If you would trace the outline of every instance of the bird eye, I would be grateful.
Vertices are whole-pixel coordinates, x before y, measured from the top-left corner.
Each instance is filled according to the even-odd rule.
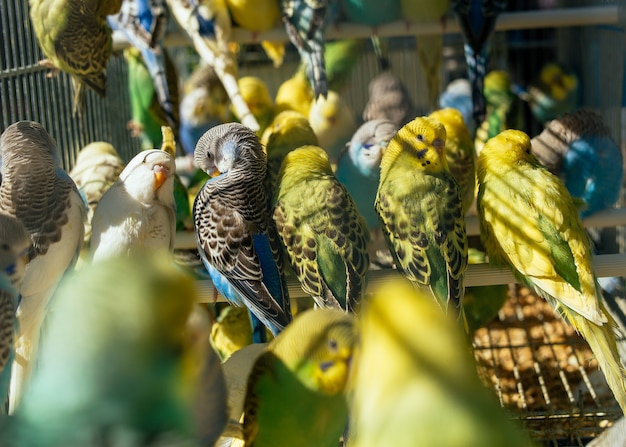
[[[336,351],[338,347],[337,341],[336,340],[331,338],[331,339],[328,340],[328,345],[331,350]]]
[[[419,141],[423,141],[424,139],[424,138],[422,134],[418,134],[417,133],[416,138]]]

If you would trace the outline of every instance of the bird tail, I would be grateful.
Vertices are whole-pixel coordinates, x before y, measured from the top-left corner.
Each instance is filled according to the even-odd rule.
[[[173,97],[168,80],[166,70],[166,56],[162,47],[158,47],[157,49],[149,48],[142,49],[142,56],[153,81],[158,101],[165,114],[166,120],[169,126],[174,129],[178,129],[178,112],[174,106]]]
[[[328,90],[325,67],[324,52],[324,47],[323,43],[316,40],[312,40],[310,51],[305,52],[307,72],[313,86],[315,100],[320,96],[322,96],[326,98]]]
[[[485,49],[477,53],[471,45],[465,44],[464,46],[466,63],[468,67],[468,76],[472,89],[473,111],[473,115],[478,127],[484,121],[486,113],[486,102],[484,96],[484,80],[486,72],[487,56],[487,50]]]
[[[564,316],[588,343],[598,362],[600,368],[604,375],[607,382],[623,412],[626,413],[626,371],[620,359],[614,332],[616,325],[609,313],[603,309],[608,321],[601,325],[595,324],[573,310],[566,308],[561,308]]]

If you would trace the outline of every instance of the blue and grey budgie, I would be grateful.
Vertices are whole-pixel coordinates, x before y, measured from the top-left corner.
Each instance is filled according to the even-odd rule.
[[[471,85],[467,79],[463,78],[453,80],[449,83],[439,97],[439,108],[454,108],[460,111],[463,117],[464,122],[470,132],[473,136],[476,128],[472,113],[473,111]]]
[[[39,44],[46,58],[39,63],[52,69],[54,74],[60,70],[71,76],[74,90],[73,113],[81,115],[86,85],[103,97],[106,89],[106,69],[112,49],[111,30],[107,24],[106,17],[119,11],[122,0],[29,0],[31,22]]]
[[[178,445],[213,446],[227,419],[225,383],[218,356],[210,350],[201,350],[192,318],[192,309],[198,298],[193,279],[171,263],[167,252],[109,259],[77,270],[62,281],[51,302],[51,311],[46,322],[46,338],[42,339],[39,361],[20,406],[5,426],[0,436],[8,445],[48,447],[104,445]],[[195,413],[199,395],[203,397],[206,415],[199,421]]]
[[[289,39],[296,48],[305,64],[308,77],[314,90],[314,98],[321,96],[326,96],[328,89],[325,70],[324,49],[324,32],[327,25],[331,22],[339,0],[281,0],[281,7],[283,22]]]
[[[163,40],[169,18],[169,13],[165,5],[165,0],[124,0],[119,14],[107,16],[107,21],[112,29],[121,31],[132,46],[140,50],[142,58],[151,76],[155,92],[167,122],[165,123],[176,130],[178,126],[178,111],[172,98],[173,94],[170,90],[170,86],[166,74],[165,50]]]
[[[56,142],[40,124],[32,121],[19,121],[6,128],[0,139],[0,156],[2,160],[2,183],[0,187],[0,211],[18,218],[29,232],[32,245],[29,252],[29,261],[20,291],[21,296],[17,312],[19,328],[16,344],[16,356],[18,360],[14,368],[11,389],[11,408],[18,402],[23,382],[28,376],[39,341],[41,328],[50,298],[63,274],[73,267],[78,258],[84,240],[84,223],[87,213],[86,206],[74,182],[62,168]]]
[[[488,41],[494,30],[498,15],[505,10],[508,0],[452,0],[453,9],[456,13],[465,42],[464,47],[468,74],[468,78],[472,86],[473,114],[476,124],[480,125],[485,118],[486,105],[483,91],[488,59]]]
[[[28,258],[28,251],[30,247],[30,236],[23,224],[17,218],[0,212],[0,414],[6,414],[7,410],[6,406],[7,402],[11,377],[12,366],[15,355],[14,342],[17,328],[16,313],[19,289],[22,283]]]
[[[204,264],[217,290],[232,304],[248,307],[252,314],[276,335],[291,321],[290,301],[285,281],[280,267],[281,259],[275,245],[276,240],[269,237],[272,230],[265,182],[266,172],[266,157],[257,135],[250,128],[238,123],[229,123],[214,127],[205,133],[196,146],[194,157],[196,164],[209,175],[219,174],[208,180],[196,196],[193,209],[194,226],[198,248]]]

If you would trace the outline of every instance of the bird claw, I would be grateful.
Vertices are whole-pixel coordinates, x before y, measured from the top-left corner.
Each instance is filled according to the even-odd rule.
[[[130,131],[131,137],[136,138],[141,136],[143,132],[143,126],[139,123],[137,121],[131,120],[129,121],[128,121],[126,126],[129,131]]]

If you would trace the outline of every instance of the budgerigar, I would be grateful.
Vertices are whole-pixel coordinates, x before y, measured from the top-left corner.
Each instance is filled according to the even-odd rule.
[[[271,195],[273,193],[280,167],[286,155],[292,150],[305,145],[318,145],[318,139],[307,118],[299,113],[294,111],[286,110],[276,115],[270,126],[266,130],[261,141],[266,146],[267,160],[267,174],[268,190]]]
[[[232,18],[237,25],[254,33],[269,31],[278,27],[281,22],[281,12],[278,0],[226,0],[229,11]],[[279,67],[282,65],[285,53],[285,43],[281,41],[270,41],[264,40],[259,42],[269,58],[272,60],[274,67]]]
[[[259,139],[251,129],[239,123],[226,123],[210,129],[199,141],[194,154],[195,163],[209,175],[220,174],[209,179],[197,194],[193,208],[194,226],[199,252],[217,290],[231,303],[240,306],[244,305],[276,335],[291,321],[290,301],[286,285],[280,266],[281,260],[274,239],[270,239],[270,221],[269,204],[265,188],[266,166],[266,157]]]
[[[486,143],[477,160],[477,175],[479,187],[477,202],[481,228],[481,235],[491,261],[507,264],[519,280],[528,285],[554,307],[556,312],[574,327],[589,344],[608,383],[623,411],[626,411],[626,372],[620,360],[613,331],[616,324],[604,307],[592,264],[592,249],[590,241],[580,220],[576,206],[565,186],[559,179],[542,166],[532,153],[530,138],[522,131],[507,129]]]
[[[337,39],[325,43],[324,55],[325,63],[325,70],[327,78],[328,89],[339,92],[343,91],[352,77],[353,71],[365,53],[365,41],[362,39]]]
[[[494,30],[498,15],[505,10],[508,0],[451,0],[453,8],[456,14],[464,39],[465,60],[467,65],[468,78],[472,87],[473,115],[477,126],[484,121],[486,110],[483,88],[484,79],[488,63],[488,42]]]
[[[353,316],[335,309],[311,309],[296,317],[291,325],[270,344],[266,352],[257,359],[250,374],[244,406],[243,424],[245,445],[252,447],[279,446],[306,447],[336,447],[347,423],[347,405],[344,389],[349,372],[350,362],[357,337]]]
[[[443,38],[442,34],[434,34],[432,35],[422,35],[416,36],[417,53],[421,68],[425,76],[430,109],[436,109],[441,88],[441,84],[443,53]],[[446,17],[450,8],[450,0],[400,0],[402,17],[407,21],[418,24],[438,21],[441,24],[442,30],[445,29]]]
[[[238,83],[240,92],[250,111],[253,115],[259,125],[259,129],[257,131],[257,135],[261,136],[266,127],[271,123],[275,113],[274,104],[266,84],[261,78],[254,76],[246,76],[239,78]],[[234,110],[236,118],[241,121],[235,110]]]
[[[325,97],[328,91],[324,55],[324,38],[325,28],[330,22],[338,5],[338,0],[280,0],[282,19],[288,36],[291,42],[296,48],[306,66],[306,71],[314,92],[314,98]]]
[[[369,229],[376,229],[380,227],[380,221],[374,209],[374,201],[380,180],[380,163],[385,149],[398,130],[398,126],[389,120],[381,119],[364,122],[357,130],[341,155],[337,164],[336,176],[339,181],[344,184],[353,198],[361,215],[364,217]]]
[[[8,214],[0,213],[0,414],[6,414],[6,407],[11,377],[12,365],[15,355],[15,349],[14,344],[17,327],[16,314],[19,290],[23,280],[28,259],[28,251],[30,247],[30,236],[23,224],[16,218]]]
[[[213,68],[225,89],[241,122],[255,131],[259,129],[258,124],[240,93],[237,81],[237,62],[234,54],[229,47],[229,42],[231,38],[231,18],[227,7],[226,0],[166,0],[170,11],[184,32],[188,34],[196,51],[202,60]]]
[[[122,6],[118,14],[108,16],[107,21],[111,28],[120,31],[126,38],[132,47],[140,51],[141,57],[152,83],[152,88],[145,78],[141,85],[135,86],[138,91],[130,91],[131,95],[150,97],[150,103],[154,96],[159,105],[161,114],[166,121],[162,124],[178,129],[178,86],[175,74],[175,70],[170,62],[167,67],[166,52],[163,41],[169,19],[169,12],[166,7],[165,0],[123,0]],[[135,69],[140,69],[136,65]]]
[[[87,218],[85,222],[85,229],[83,249],[89,250],[91,242],[91,224],[96,207],[103,195],[118,178],[124,167],[124,163],[115,148],[109,143],[103,141],[91,142],[82,148],[78,154],[73,167],[69,174],[76,184],[88,207]]]
[[[103,195],[95,210],[92,222],[91,254],[94,261],[122,255],[129,255],[145,250],[173,250],[175,230],[175,220],[174,183],[175,165],[174,158],[166,152],[156,149],[141,152],[134,156],[121,173],[118,180]]]
[[[457,109],[451,108],[444,108],[432,112],[429,116],[436,119],[444,125],[446,129],[446,140],[444,153],[448,164],[449,170],[457,181],[461,189],[463,200],[463,213],[467,212],[474,200],[476,180],[475,173],[475,163],[476,157],[473,140],[466,126],[462,115]]]
[[[253,343],[253,337],[251,323],[248,311],[246,307],[242,307],[226,305],[221,311],[211,329],[211,334],[210,339],[213,346],[224,363],[232,354],[244,347]]]
[[[106,17],[119,11],[123,0],[29,0],[30,16],[35,34],[46,59],[39,63],[67,73],[71,76],[74,89],[73,108],[74,115],[81,114],[86,85],[98,94],[104,96],[106,88],[106,69],[112,49],[111,30],[107,24]]]
[[[450,107],[455,108],[461,112],[464,121],[471,135],[473,135],[476,128],[472,113],[473,108],[471,92],[471,86],[468,80],[464,78],[459,78],[450,82],[442,93],[439,98],[439,108],[446,108]]]
[[[532,139],[532,151],[539,161],[553,173],[561,178],[571,195],[584,201],[585,207],[580,213],[583,219],[603,209],[613,206],[618,200],[623,178],[623,159],[620,147],[611,136],[611,131],[600,115],[590,110],[583,109],[562,116],[550,122],[542,133]]]
[[[364,121],[369,121],[377,119],[386,119],[394,122],[399,128],[416,117],[416,108],[406,86],[401,79],[390,70],[385,70],[371,79],[368,87],[369,97],[362,114]]]
[[[294,110],[308,117],[311,104],[314,96],[313,91],[305,74],[297,70],[294,75],[282,82],[278,89],[274,100],[276,109],[276,113],[286,110]]]
[[[84,223],[87,213],[86,206],[74,182],[62,168],[55,140],[39,123],[28,121],[18,121],[5,129],[0,139],[0,157],[2,161],[2,182],[0,186],[0,211],[16,217],[26,228],[30,235],[32,245],[29,251],[29,261],[20,290],[21,296],[17,312],[19,327],[16,343],[16,364],[14,368],[11,389],[11,409],[15,408],[21,394],[24,383],[36,358],[36,350],[39,342],[41,327],[49,300],[63,274],[73,268],[78,258],[84,239]]]
[[[417,117],[400,129],[388,145],[381,162],[381,177],[374,206],[381,220],[381,224],[397,267],[418,287],[427,288],[445,311],[461,312],[468,247],[463,210],[461,187],[449,170],[444,151],[446,140],[446,129],[439,121],[429,117]]]
[[[357,128],[354,113],[346,101],[336,92],[330,90],[325,98],[320,96],[312,103],[308,117],[311,125],[318,138],[319,146],[326,150],[329,155],[332,164],[335,164],[341,152]]]
[[[285,157],[278,175],[273,204],[273,218],[284,249],[304,291],[312,296],[319,307],[334,307],[347,311],[356,311],[364,292],[369,261],[367,246],[369,235],[367,225],[346,188],[334,175],[326,152],[318,146],[303,146],[288,153]]]
[[[347,387],[349,399],[350,421],[347,445],[354,447],[411,446],[418,447],[476,447],[497,446],[528,447],[532,445],[530,438],[499,403],[495,394],[484,386],[477,374],[475,362],[469,352],[464,334],[455,322],[421,292],[416,290],[403,278],[388,279],[373,291],[372,298],[364,302],[359,323],[360,342],[356,348]]]
[[[212,445],[225,425],[227,416],[224,380],[217,354],[209,350],[200,353],[189,319],[197,297],[193,279],[174,267],[166,253],[149,254],[145,253],[137,256],[113,258],[82,268],[62,282],[51,303],[53,307],[47,322],[47,337],[42,340],[40,361],[22,402],[3,435],[17,446],[160,445],[159,440],[169,437],[196,445]],[[205,407],[214,411],[212,420],[206,417],[198,423],[194,414],[196,400],[199,395],[203,397]],[[213,427],[213,439],[201,439]]]

